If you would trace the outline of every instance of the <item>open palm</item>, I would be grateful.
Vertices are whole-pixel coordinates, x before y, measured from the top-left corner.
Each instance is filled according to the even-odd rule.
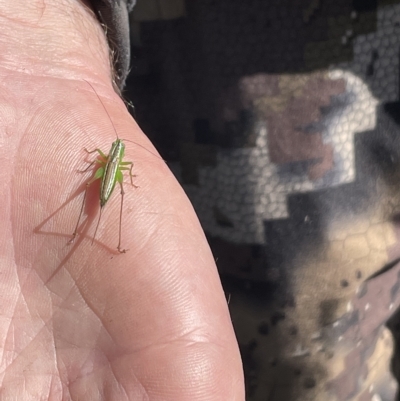
[[[230,400],[244,400],[241,365],[225,299],[211,254],[198,221],[186,196],[166,166],[125,109],[124,104],[112,90],[107,70],[107,51],[86,54],[83,47],[72,41],[81,64],[57,69],[47,60],[36,61],[35,74],[20,68],[0,67],[1,181],[2,205],[0,212],[2,227],[0,235],[1,262],[0,325],[1,363],[0,367],[1,399],[38,400]],[[85,184],[92,176],[93,170],[80,174],[88,158],[83,149],[101,148],[106,154],[115,138],[112,123],[120,137],[137,143],[126,142],[125,161],[134,161],[135,189],[126,177],[122,229],[122,247],[130,250],[125,254],[117,253],[120,197],[118,185],[104,209],[95,243],[91,244],[99,206],[98,186],[94,183],[88,191],[85,215],[75,242],[68,245],[80,210]],[[108,111],[110,120],[92,89],[85,80],[92,83]]]

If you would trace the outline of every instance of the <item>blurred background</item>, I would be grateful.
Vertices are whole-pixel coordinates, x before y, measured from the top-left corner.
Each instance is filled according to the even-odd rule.
[[[400,113],[399,90],[400,28],[400,0],[142,0],[138,0],[131,17],[132,60],[125,95],[134,103],[137,123],[154,143],[182,185],[194,206],[214,254],[227,297],[244,364],[248,401],[336,400],[379,401],[398,401],[398,354],[400,290],[400,192]]]

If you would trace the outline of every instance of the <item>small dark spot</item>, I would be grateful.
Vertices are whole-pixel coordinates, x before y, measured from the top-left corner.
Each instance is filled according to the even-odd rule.
[[[256,347],[257,349],[258,344],[256,340],[254,339],[252,339],[248,344],[247,346],[249,351],[251,352],[255,350]]]
[[[298,333],[298,328],[295,326],[291,326],[289,329],[289,334],[293,336],[296,336]]]
[[[267,322],[263,322],[259,324],[258,328],[258,332],[262,335],[268,335],[269,333],[269,324]]]
[[[359,270],[357,270],[356,273],[356,277],[357,279],[361,279],[362,277],[362,272]]]
[[[215,206],[213,209],[213,211],[214,217],[218,225],[222,227],[234,227],[234,225],[233,223],[228,216],[223,213],[219,208]]]
[[[335,321],[336,313],[339,303],[340,302],[336,299],[329,299],[321,301],[320,306],[320,310],[319,321],[321,325],[322,326],[326,326],[333,323]]]
[[[273,367],[277,366],[278,362],[278,359],[275,357],[274,359],[273,357],[270,361],[271,366]]]
[[[332,351],[327,351],[325,354],[326,359],[332,359],[334,355],[334,352]]]
[[[347,287],[349,286],[349,282],[345,279],[343,279],[340,281],[340,285],[343,287]]]
[[[305,377],[303,384],[304,384],[304,388],[309,389],[313,388],[314,386],[315,388],[316,383],[315,379],[310,377],[306,378]]]
[[[293,375],[300,376],[302,372],[301,373],[301,369],[297,368],[295,368],[293,373],[295,374]]]
[[[375,62],[378,60],[379,56],[377,51],[375,49],[372,53],[370,62],[367,65],[366,75],[369,77],[370,77],[374,75],[375,67]]]
[[[280,311],[276,312],[271,316],[271,324],[274,326],[280,321],[285,319],[286,316],[285,315],[283,312],[278,312]]]

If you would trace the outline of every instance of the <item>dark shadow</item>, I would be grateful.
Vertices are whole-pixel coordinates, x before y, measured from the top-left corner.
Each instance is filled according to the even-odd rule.
[[[101,246],[114,255],[118,255],[120,253],[115,249],[113,249],[89,236],[88,231],[92,226],[98,215],[100,207],[99,202],[99,192],[100,184],[99,180],[95,181],[91,186],[89,186],[84,207],[84,216],[78,228],[78,234],[72,244],[68,242],[72,239],[72,232],[74,227],[71,226],[71,233],[67,234],[51,231],[46,231],[45,226],[73,200],[86,190],[86,182],[90,180],[94,175],[94,171],[92,176],[80,185],[77,190],[70,195],[65,202],[37,226],[33,229],[33,233],[47,236],[62,237],[66,239],[66,243],[65,247],[67,253],[48,278],[43,278],[44,285],[47,285],[69,260],[73,254],[85,239],[89,238],[93,244],[95,243]],[[76,216],[78,220],[79,211]]]
[[[397,310],[388,321],[387,324],[388,329],[391,331],[393,338],[393,343],[394,349],[393,356],[391,362],[391,370],[394,377],[400,384],[400,310]],[[394,401],[400,401],[400,393],[398,388],[397,392],[396,397]]]

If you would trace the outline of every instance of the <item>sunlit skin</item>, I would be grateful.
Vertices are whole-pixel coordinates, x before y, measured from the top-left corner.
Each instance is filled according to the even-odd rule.
[[[56,0],[33,2],[17,1],[0,3],[0,136],[1,189],[0,276],[0,384],[2,400],[135,400],[180,401],[213,400],[244,401],[242,366],[226,302],[214,261],[197,218],[186,196],[164,162],[143,148],[157,152],[140,130],[111,86],[107,46],[100,26],[82,4],[75,0],[60,2]],[[110,120],[84,80],[91,83],[106,107],[120,138],[126,138],[140,144],[126,143],[125,158],[134,161],[135,189],[126,182],[122,238],[129,252],[122,254],[117,253],[119,198],[115,193],[105,206],[95,243],[91,244],[99,210],[97,183],[90,185],[81,229],[73,244],[68,245],[79,213],[86,182],[92,178],[94,172],[80,173],[87,155],[83,149],[108,149],[116,139]]]

